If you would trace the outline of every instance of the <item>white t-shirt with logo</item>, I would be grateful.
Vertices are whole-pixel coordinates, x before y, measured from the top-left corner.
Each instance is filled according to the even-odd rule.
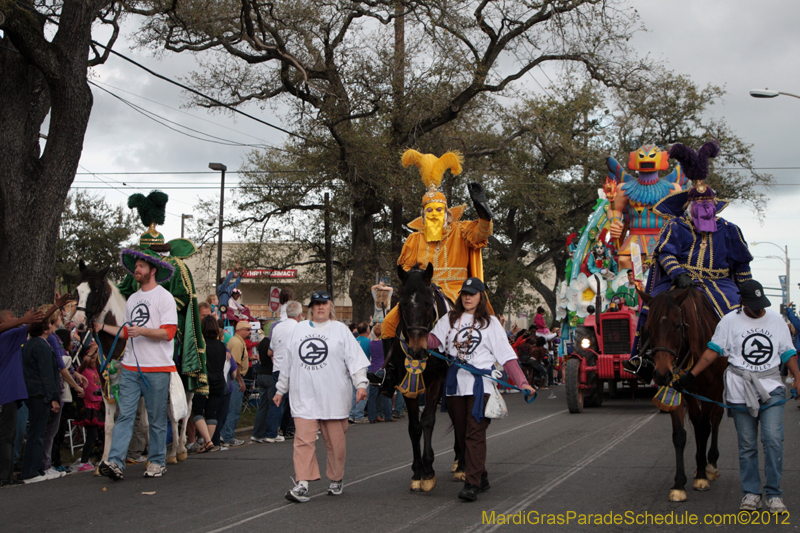
[[[745,313],[732,312],[725,315],[719,323],[709,344],[710,348],[727,357],[730,365],[752,372],[762,372],[773,369],[796,353],[788,327],[779,314],[771,309],[767,308],[763,317],[756,319],[748,317]],[[744,389],[747,385],[740,376],[728,372],[725,386],[727,399],[733,403],[745,403]],[[782,385],[779,379],[765,379],[760,381],[765,390],[770,393]]]
[[[278,372],[283,370],[286,351],[295,329],[298,323],[295,319],[287,319],[280,322],[274,326],[271,333],[270,348],[273,352],[272,360],[273,362],[273,372]]]
[[[158,285],[153,289],[146,292],[140,290],[136,292],[127,300],[125,318],[125,322],[130,322],[139,327],[158,329],[164,325],[177,325],[177,310],[174,298],[164,287]],[[160,371],[167,372],[176,370],[173,359],[174,345],[173,341],[160,341],[141,336],[128,339],[125,352],[122,358],[122,364],[130,369],[136,369],[138,359],[138,365],[145,371],[155,372]]]
[[[446,347],[448,355],[455,357],[464,357],[460,362],[464,361],[481,370],[493,369],[495,363],[504,364],[509,361],[516,359],[516,355],[509,343],[503,327],[495,316],[491,316],[491,324],[482,330],[476,327],[470,331],[473,321],[473,315],[465,312],[452,328],[447,315],[438,321],[431,333],[442,343],[442,348]],[[464,396],[473,395],[474,375],[463,369],[459,368],[457,375],[458,386],[456,396]],[[488,393],[493,382],[484,376],[484,391]],[[457,341],[462,343],[469,342],[468,346],[463,346],[460,354],[454,343]]]
[[[291,395],[291,409],[293,417],[308,419],[334,420],[347,418],[352,406],[352,384],[350,375],[366,370],[370,363],[361,347],[344,323],[331,320],[321,324],[315,324],[307,320],[299,323],[294,329],[283,365],[280,382],[284,382],[284,374],[288,375],[288,389]]]

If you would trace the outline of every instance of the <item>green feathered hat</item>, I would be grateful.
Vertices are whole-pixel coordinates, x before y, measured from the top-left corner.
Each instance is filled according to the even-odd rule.
[[[149,228],[142,236],[141,234],[139,243],[142,250],[152,249],[159,252],[166,252],[165,238],[155,227],[164,223],[165,217],[165,207],[168,201],[168,195],[160,191],[154,190],[147,196],[137,193],[130,196],[128,202],[128,207],[137,209],[140,218],[143,224]]]

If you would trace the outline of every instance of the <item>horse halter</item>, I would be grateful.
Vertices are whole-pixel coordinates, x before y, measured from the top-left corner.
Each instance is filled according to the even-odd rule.
[[[678,305],[677,307],[680,313],[680,322],[679,327],[681,331],[680,337],[681,341],[681,345],[677,352],[671,348],[663,347],[654,347],[650,350],[654,354],[657,352],[666,352],[673,356],[676,362],[680,356],[680,352],[683,351],[686,341],[686,330],[690,327],[684,320],[683,315],[683,311]],[[678,364],[673,363],[673,368],[682,368],[691,353],[687,350],[683,357]]]
[[[108,288],[107,282],[104,282],[102,288],[102,297],[100,300],[99,310],[90,314],[88,308],[89,298],[94,289],[89,281],[86,281],[90,289],[89,293],[86,298],[86,306],[76,306],[76,311],[82,311],[84,314],[85,325],[90,326],[95,319],[101,315],[111,296],[111,292]]]

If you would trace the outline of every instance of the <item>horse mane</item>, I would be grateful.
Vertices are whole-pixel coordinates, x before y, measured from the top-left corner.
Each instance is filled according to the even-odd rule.
[[[699,290],[692,289],[687,297],[683,302],[681,306],[685,322],[690,325],[686,332],[686,337],[692,353],[698,356],[706,350],[708,341],[712,338],[719,320],[716,314],[705,295]]]

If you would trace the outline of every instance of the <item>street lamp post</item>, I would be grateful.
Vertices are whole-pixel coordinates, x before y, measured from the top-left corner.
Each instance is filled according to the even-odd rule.
[[[776,91],[771,91],[767,89],[762,90],[751,90],[749,94],[755,98],[774,98],[780,95],[788,96],[800,99],[800,96],[791,93]]]
[[[749,243],[755,246],[761,244],[769,244],[774,246],[778,248],[784,252],[784,258],[780,258],[779,256],[769,256],[774,258],[781,259],[785,263],[786,273],[786,304],[792,301],[790,294],[791,285],[790,284],[791,281],[790,276],[790,260],[788,254],[788,244],[783,247],[775,243],[764,241],[759,241]]]
[[[181,238],[184,238],[185,228],[184,222],[188,219],[193,219],[193,215],[191,214],[182,214],[181,217]]]
[[[209,168],[221,172],[221,183],[220,204],[218,241],[216,277],[214,284],[215,289],[220,282],[221,276],[222,256],[223,222],[225,175],[227,168],[224,164],[218,163],[209,163]]]

